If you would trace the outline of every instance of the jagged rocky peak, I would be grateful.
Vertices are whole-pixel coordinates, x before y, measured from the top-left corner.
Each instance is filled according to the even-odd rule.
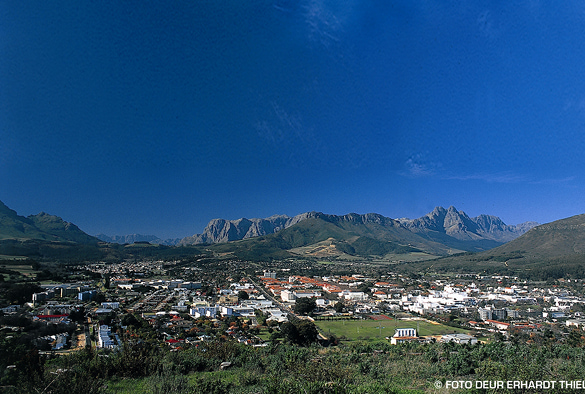
[[[540,223],[533,221],[528,221],[526,222],[525,222],[515,225],[516,230],[520,232],[522,234],[530,230],[531,229],[540,225]]]
[[[354,213],[350,213],[341,217],[343,219],[349,222],[360,223],[382,223],[388,220],[390,218],[386,218],[381,215],[373,213],[361,214]]]
[[[450,206],[446,212],[443,225],[447,234],[462,232],[463,231],[476,233],[478,229],[477,225],[466,213],[462,211],[457,211],[456,207]]]
[[[178,243],[184,245],[190,244],[213,243],[227,242],[237,240],[266,235],[274,233],[297,223],[307,217],[300,215],[291,219],[288,215],[274,215],[264,219],[253,218],[253,219],[242,218],[234,220],[216,219],[211,220],[205,228],[202,234],[198,234],[183,239]]]
[[[474,240],[482,238],[499,242],[507,242],[521,235],[538,224],[534,222],[530,224],[523,224],[516,226],[506,225],[499,217],[483,214],[471,219],[464,211],[458,211],[455,207],[451,206],[447,209],[439,206],[426,215],[418,219],[400,219],[401,223],[410,230],[418,233],[433,232],[443,233],[460,240]]]
[[[376,213],[369,213],[365,214],[351,213],[342,216],[327,214],[320,212],[309,212],[304,214],[298,215],[295,218],[302,220],[309,218],[318,218],[334,223],[343,222],[359,224],[376,223],[386,225],[390,224],[395,225],[401,225],[395,220]]]
[[[342,216],[326,214],[315,211],[307,212],[291,217],[284,215],[276,215],[263,219],[253,219],[241,218],[236,220],[214,219],[209,222],[202,234],[184,238],[178,243],[182,245],[225,242],[272,234],[292,226],[304,220],[311,219],[320,219],[338,225],[342,223],[349,223],[353,225],[363,225],[374,224],[386,227],[398,227],[405,228],[415,233],[422,234],[427,233],[440,234],[464,241],[489,240],[500,242],[506,242],[522,234],[532,227],[520,228],[513,226],[508,226],[495,216],[481,215],[476,218],[470,218],[464,211],[458,211],[453,205],[446,209],[438,206],[431,212],[418,219],[392,219],[376,213],[369,213],[365,214],[351,213]]]
[[[505,231],[510,227],[504,223],[500,218],[492,215],[481,214],[473,219],[481,230],[486,232]]]

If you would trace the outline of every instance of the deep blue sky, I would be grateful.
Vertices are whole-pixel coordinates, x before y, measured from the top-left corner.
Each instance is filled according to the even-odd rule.
[[[585,212],[585,8],[580,1],[547,2],[527,1],[506,2],[259,0],[246,1],[132,1],[13,1],[0,3],[0,200],[23,216],[43,211],[63,217],[90,234],[153,234],[163,237],[180,237],[200,233],[211,218],[266,217],[275,214],[296,214],[313,210],[334,214],[376,212],[391,217],[420,217],[439,205],[452,205],[474,217],[482,213],[500,216],[508,225],[533,220],[543,223]]]

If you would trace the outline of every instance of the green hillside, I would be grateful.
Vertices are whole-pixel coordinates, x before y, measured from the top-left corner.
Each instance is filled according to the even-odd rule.
[[[37,227],[33,221],[25,217],[20,216],[13,210],[9,208],[0,201],[0,240],[5,239],[31,239],[54,240],[57,238],[56,237],[43,231]]]
[[[39,230],[57,237],[58,239],[80,243],[96,243],[101,242],[96,238],[87,234],[81,230],[73,223],[66,222],[59,217],[42,212],[36,215],[32,215],[28,217]]]
[[[209,249],[217,253],[228,253],[239,258],[253,260],[286,258],[294,255],[291,249],[318,244],[327,240],[331,240],[339,255],[344,255],[365,257],[374,256],[382,256],[389,253],[400,254],[423,251],[435,254],[444,254],[448,253],[448,248],[423,239],[403,228],[397,222],[389,224],[367,222],[358,222],[328,215],[322,217],[308,218],[294,225],[275,234],[226,243],[210,245]]]
[[[430,270],[461,272],[480,272],[522,276],[540,280],[555,279],[564,277],[569,278],[585,277],[585,213],[536,227],[516,239],[496,248],[478,253],[466,253],[413,264],[408,268],[413,271],[424,272]]]
[[[491,252],[501,254],[519,253],[528,259],[539,258],[548,258],[563,255],[581,254],[585,253],[585,214],[582,214],[535,227],[520,237],[506,244],[492,250]]]
[[[65,221],[59,217],[43,213],[26,217],[19,215],[0,201],[0,240],[36,240],[80,243],[89,244],[97,244],[100,240],[87,234],[81,230],[75,225]]]

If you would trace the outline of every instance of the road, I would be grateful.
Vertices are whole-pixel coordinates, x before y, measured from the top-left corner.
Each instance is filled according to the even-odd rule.
[[[273,295],[269,294],[265,289],[263,286],[259,286],[251,277],[246,277],[246,279],[250,281],[266,298],[266,299],[270,300],[277,305],[282,312],[287,314],[289,321],[298,319],[298,316],[297,316],[286,306],[280,301],[273,297]]]

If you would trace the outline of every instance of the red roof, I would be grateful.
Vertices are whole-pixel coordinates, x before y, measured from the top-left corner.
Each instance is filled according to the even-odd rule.
[[[510,326],[510,324],[508,323],[492,320],[484,320],[488,323],[496,325],[497,324],[501,325]]]

